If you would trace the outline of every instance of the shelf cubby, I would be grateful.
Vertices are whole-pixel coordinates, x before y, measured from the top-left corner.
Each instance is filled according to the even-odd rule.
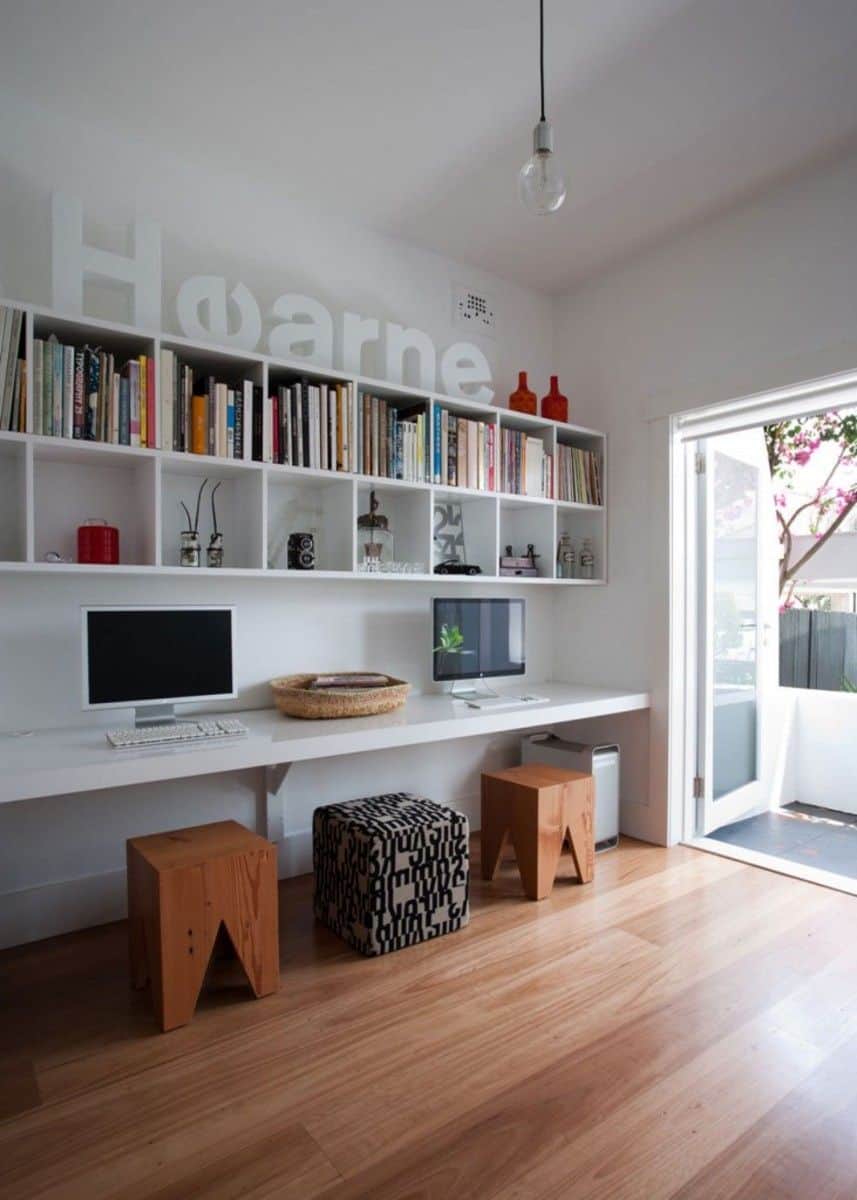
[[[213,528],[211,501],[213,487],[219,483],[215,501],[219,531],[223,534],[223,566],[229,568],[264,568],[263,521],[265,497],[263,472],[242,462],[197,455],[171,455],[162,463],[160,492],[161,524],[160,562],[167,567],[180,564],[180,534],[188,525],[181,502],[194,514],[198,491],[204,480],[208,480],[200,506],[200,523],[201,564],[205,565],[205,553]]]
[[[156,481],[157,461],[153,454],[133,454],[122,448],[60,438],[40,438],[33,448],[34,561],[44,561],[46,553],[55,552],[66,560],[77,562],[77,528],[90,519],[103,520],[119,529],[119,564],[148,566],[156,564]]]
[[[556,549],[554,534],[554,507],[552,503],[534,501],[525,497],[505,497],[500,499],[500,554],[505,554],[507,545],[511,545],[513,556],[520,557],[525,555],[529,544],[533,545],[537,555],[536,564],[540,578],[552,578],[554,574],[554,562]]]
[[[483,575],[496,575],[498,567],[498,507],[496,498],[489,493],[484,495],[461,492],[454,488],[437,488],[433,488],[432,534],[432,568],[445,559],[454,558],[479,567]]]
[[[364,557],[363,543],[367,540],[361,531],[357,531],[356,520],[370,511],[370,493],[375,492],[379,505],[379,512],[388,518],[393,538],[393,551],[395,560],[402,563],[423,564],[423,572],[429,573],[432,520],[432,506],[431,489],[426,486],[409,485],[381,479],[359,481],[357,489],[357,516],[354,527],[355,564],[362,564]]]
[[[298,532],[311,533],[314,539],[317,570],[328,572],[336,571],[350,573],[354,568],[354,532],[356,527],[355,488],[351,477],[322,472],[305,473],[301,470],[273,466],[266,471],[267,501],[267,533],[266,566],[274,570],[287,570],[287,548],[289,535]]]
[[[591,540],[594,559],[593,580],[602,580],[604,570],[604,525],[603,510],[598,507],[589,507],[578,505],[562,505],[557,507],[557,543],[561,535],[566,534],[571,538],[575,556],[575,578],[580,579],[580,557],[584,539]]]

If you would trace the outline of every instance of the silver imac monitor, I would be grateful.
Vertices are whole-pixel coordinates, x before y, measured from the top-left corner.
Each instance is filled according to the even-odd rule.
[[[149,606],[143,607],[89,607],[82,609],[83,707],[87,709],[135,708],[136,725],[174,722],[176,704],[234,698],[237,694],[233,658],[235,620],[233,607],[197,606],[168,607]]]
[[[491,694],[489,689],[480,691],[469,682],[493,678],[523,675],[526,669],[525,650],[525,603],[523,599],[442,597],[432,600],[432,656],[434,681],[452,682],[453,695],[463,698]]]

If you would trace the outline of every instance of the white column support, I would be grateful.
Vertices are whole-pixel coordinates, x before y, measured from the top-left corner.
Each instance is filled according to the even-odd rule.
[[[257,807],[257,832],[272,842],[279,845],[284,840],[284,798],[281,792],[282,787],[292,763],[281,763],[264,767],[264,792]]]

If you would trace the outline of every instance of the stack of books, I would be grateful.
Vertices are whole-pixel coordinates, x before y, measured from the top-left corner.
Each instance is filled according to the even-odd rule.
[[[261,461],[314,469],[351,472],[357,468],[353,421],[354,401],[353,384],[349,382],[313,383],[305,377],[291,384],[278,387],[274,393],[266,398],[261,416],[254,428],[253,456]]]
[[[7,431],[25,432],[27,427],[27,376],[25,359],[21,349],[24,312],[7,306],[0,306],[0,429]]]
[[[119,367],[114,355],[99,347],[64,345],[52,334],[46,339],[33,339],[33,433],[131,446],[156,447],[159,443],[158,416],[155,403],[154,361],[144,355],[130,359]]]
[[[502,467],[501,490],[506,493],[552,499],[554,492],[553,457],[545,452],[543,441],[539,438],[514,429],[503,429],[501,433],[502,439]]]
[[[570,501],[587,504],[598,505],[603,504],[598,456],[593,452],[559,444],[557,452],[557,499],[561,501]]]
[[[261,388],[248,379],[236,385],[219,381],[214,375],[200,376],[172,350],[162,347],[160,369],[160,401],[161,415],[159,449],[209,455],[233,459],[249,458],[251,451],[250,431],[253,427],[253,413],[257,406],[261,412]]]
[[[434,412],[434,447],[433,480],[437,485],[493,491],[495,487],[496,465],[495,426],[487,422],[458,416],[436,406]]]
[[[382,398],[362,392],[358,399],[356,415],[356,471],[361,474],[414,482],[427,482],[428,423],[424,404],[401,408]]]

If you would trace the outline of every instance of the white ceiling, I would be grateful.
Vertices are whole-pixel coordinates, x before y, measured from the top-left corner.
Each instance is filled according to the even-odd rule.
[[[548,105],[570,193],[562,211],[541,219],[520,209],[515,174],[530,151],[531,130],[537,116],[537,0],[304,0],[148,0],[134,5],[108,0],[30,0],[4,6],[0,18],[0,78],[3,88],[82,120],[106,121],[203,162],[252,172],[261,184],[316,208],[345,213],[361,224],[552,293],[561,292],[629,252],[714,213],[857,138],[857,2],[853,0],[546,0]]]

